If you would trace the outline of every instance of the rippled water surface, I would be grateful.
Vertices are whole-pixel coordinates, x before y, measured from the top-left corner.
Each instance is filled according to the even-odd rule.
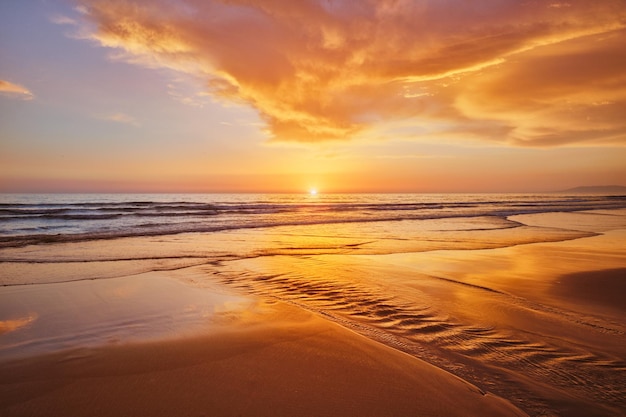
[[[626,197],[612,196],[542,194],[351,194],[305,195],[273,194],[268,195],[240,194],[54,194],[46,195],[0,194],[0,244],[7,245],[57,241],[84,240],[125,236],[144,236],[188,232],[203,232],[289,225],[408,220],[488,216],[504,216],[528,213],[626,207]]]

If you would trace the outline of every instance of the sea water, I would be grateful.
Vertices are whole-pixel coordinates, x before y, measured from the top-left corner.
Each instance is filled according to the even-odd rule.
[[[75,241],[134,236],[153,236],[193,232],[207,233],[226,230],[294,225],[324,224],[481,217],[490,216],[503,218],[510,215],[547,212],[566,212],[596,209],[616,209],[626,207],[626,196],[538,194],[266,194],[0,194],[0,247],[60,241]]]

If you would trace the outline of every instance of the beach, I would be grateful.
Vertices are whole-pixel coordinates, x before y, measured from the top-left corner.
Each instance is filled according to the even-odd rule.
[[[295,307],[276,303],[255,313],[241,312],[246,318],[229,317],[227,322],[195,336],[166,341],[74,350],[16,361],[2,367],[2,415],[56,415],[63,414],[109,416],[121,414],[166,416],[177,415],[413,415],[423,413],[434,415],[523,415],[507,402],[491,395],[426,363],[365,338]]]
[[[175,233],[156,233],[88,238],[66,234],[35,242],[32,236],[0,249],[0,414],[9,416],[44,415],[214,415],[527,416],[620,416],[626,412],[626,312],[622,300],[626,287],[626,209],[612,206],[593,210],[586,206],[570,210],[522,209],[496,212],[491,208],[459,216],[447,215],[363,221],[363,209],[349,221],[304,222],[292,216],[280,224]]]
[[[115,416],[236,417],[626,417],[626,4],[626,0],[589,1],[287,0],[0,0],[0,417]]]

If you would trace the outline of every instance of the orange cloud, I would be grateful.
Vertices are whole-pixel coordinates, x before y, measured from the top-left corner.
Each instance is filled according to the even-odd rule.
[[[31,91],[21,85],[12,83],[4,80],[0,80],[0,94],[10,97],[16,98],[20,98],[24,100],[31,100],[34,96]]]
[[[626,130],[619,117],[626,89],[624,52],[626,11],[621,0],[552,2],[488,0],[479,2],[384,0],[343,1],[301,0],[190,0],[175,2],[164,0],[82,0],[80,8],[93,25],[87,36],[105,46],[123,51],[118,58],[155,68],[169,68],[199,77],[212,97],[253,106],[263,118],[274,140],[310,142],[358,138],[400,123],[410,124],[407,136],[433,138],[448,136],[536,145],[551,145],[578,142],[623,143]],[[589,114],[590,124],[580,117],[581,113]]]
[[[586,36],[537,49],[519,57],[493,74],[478,75],[461,88],[456,98],[456,104],[467,115],[476,119],[487,119],[509,125],[511,129],[509,139],[517,144],[554,145],[582,142],[611,144],[626,143],[626,120],[623,116],[626,112],[626,49],[624,45],[626,29],[603,34]]]

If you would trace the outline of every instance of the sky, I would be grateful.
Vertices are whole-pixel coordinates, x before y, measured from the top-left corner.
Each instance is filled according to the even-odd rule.
[[[0,192],[305,192],[313,187],[322,192],[540,192],[595,185],[626,185],[626,0],[141,0],[5,0],[0,3]]]

